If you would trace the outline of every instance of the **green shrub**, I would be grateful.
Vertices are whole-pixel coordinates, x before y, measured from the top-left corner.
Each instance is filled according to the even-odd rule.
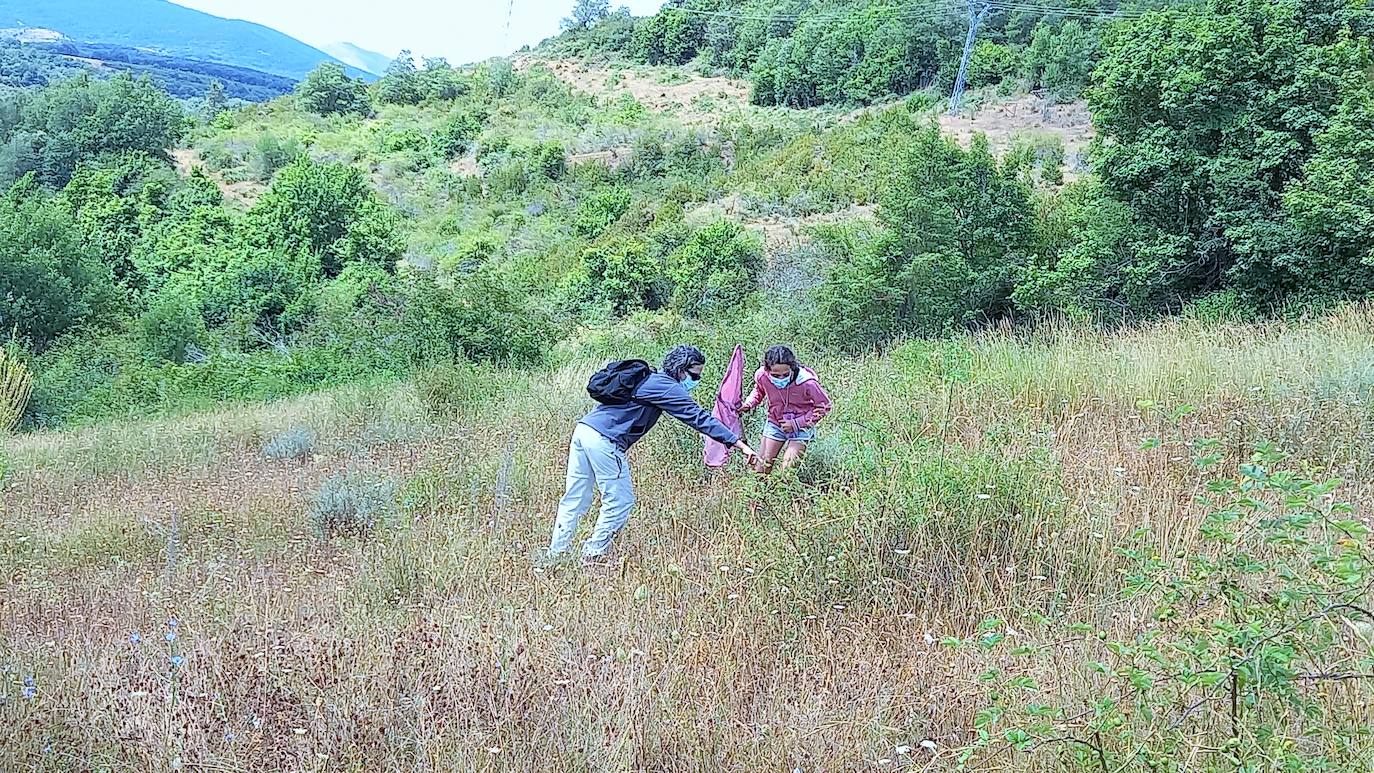
[[[574,217],[573,228],[576,234],[583,237],[597,237],[615,223],[629,210],[632,198],[628,190],[616,187],[600,189],[581,202]]]
[[[201,349],[205,344],[207,333],[196,288],[188,281],[171,282],[151,298],[146,309],[139,319],[139,327],[143,348],[146,355],[155,359],[179,363],[187,361],[189,354]]]
[[[643,308],[657,308],[661,302],[661,270],[651,256],[648,245],[639,238],[598,242],[582,252],[582,262],[588,281],[587,294],[594,302],[608,305],[613,313],[621,315]]]
[[[561,143],[551,141],[536,145],[528,154],[533,167],[539,174],[548,179],[555,180],[562,177],[567,167],[567,153]]]
[[[454,110],[446,121],[433,136],[432,140],[435,150],[450,159],[459,157],[470,151],[482,129],[482,125],[485,117],[470,108],[459,108]]]
[[[262,182],[270,182],[277,172],[303,156],[305,151],[295,138],[289,138],[284,141],[269,132],[259,137],[254,147],[253,158],[253,168],[255,177]]]
[[[342,65],[335,62],[325,62],[309,74],[296,88],[296,93],[301,105],[305,110],[321,115],[356,115],[367,116],[373,114],[365,82],[348,77]]]
[[[764,268],[763,250],[759,240],[736,223],[728,221],[720,221],[706,226],[693,233],[682,246],[671,253],[667,260],[668,274],[673,282],[673,306],[687,314],[698,315],[726,312],[735,308],[758,287],[758,280]]]
[[[360,170],[339,164],[321,164],[302,157],[281,171],[270,189],[262,195],[249,214],[254,242],[288,252],[305,251],[317,259],[324,277],[337,276],[350,262],[369,262],[391,272],[405,249],[397,215],[382,203]]]

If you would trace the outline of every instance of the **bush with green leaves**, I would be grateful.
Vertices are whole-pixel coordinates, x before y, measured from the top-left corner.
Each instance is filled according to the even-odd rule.
[[[696,230],[684,243],[667,256],[667,274],[673,284],[672,305],[683,313],[693,316],[727,313],[735,309],[756,289],[765,265],[761,239],[732,221],[718,221]]]
[[[324,62],[296,86],[296,95],[303,109],[321,115],[347,115],[370,116],[373,112],[366,85],[362,80],[349,77],[341,64],[334,62]]]
[[[632,197],[629,191],[619,187],[609,187],[598,190],[582,200],[577,209],[573,222],[574,232],[583,237],[595,237],[600,235],[621,218],[630,208]]]
[[[1097,771],[1217,769],[1354,770],[1368,764],[1359,755],[1371,740],[1358,695],[1326,687],[1368,678],[1374,663],[1369,647],[1374,619],[1369,600],[1374,586],[1374,560],[1367,524],[1335,496],[1339,479],[1315,479],[1270,446],[1261,444],[1233,475],[1217,474],[1208,481],[1208,513],[1199,523],[1195,547],[1173,551],[1160,546],[1166,540],[1143,526],[1122,553],[1126,568],[1118,606],[1148,611],[1148,621],[1132,636],[1109,635],[1091,620],[1062,619],[1029,608],[1018,625],[1046,632],[1024,646],[1008,636],[1009,621],[987,619],[973,638],[947,640],[948,646],[973,648],[997,655],[1001,666],[983,674],[988,701],[975,720],[976,740],[962,752],[965,764],[1008,751],[1025,764],[1041,755],[1077,769]],[[1050,665],[1052,672],[1090,680],[1095,702],[1067,704],[1053,684],[1041,684],[1030,674],[1036,665]],[[1221,444],[1205,440],[1193,443],[1202,469],[1221,469]]]
[[[648,244],[640,239],[608,239],[592,244],[582,252],[582,261],[587,280],[586,293],[594,303],[607,305],[614,314],[622,315],[644,308],[657,308],[662,303],[662,268],[655,263]]]
[[[40,351],[64,333],[84,324],[106,324],[122,302],[122,294],[115,284],[112,271],[90,247],[61,204],[45,193],[31,175],[13,185],[0,200],[0,295],[0,326]]]
[[[361,171],[353,167],[336,164],[322,164],[304,157],[284,168],[249,213],[254,241],[258,244],[286,252],[303,251],[317,258],[324,277],[337,276],[348,263],[367,261],[391,272],[404,251],[404,242],[399,229],[399,217],[381,202]]]
[[[207,334],[197,289],[189,280],[169,282],[148,301],[147,307],[139,319],[139,331],[145,353],[151,358],[178,363],[186,362],[191,354],[204,348]]]
[[[434,135],[431,140],[436,151],[451,159],[459,157],[470,151],[482,129],[486,117],[481,111],[468,107],[456,107]]]

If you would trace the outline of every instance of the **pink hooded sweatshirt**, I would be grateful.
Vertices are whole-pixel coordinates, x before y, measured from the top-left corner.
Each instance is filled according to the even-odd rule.
[[[773,384],[766,369],[760,368],[754,376],[754,391],[741,406],[741,411],[753,410],[767,398],[769,420],[779,426],[786,420],[796,420],[799,429],[813,427],[830,412],[832,405],[830,398],[820,384],[815,373],[806,367],[801,367],[794,382],[781,390]]]

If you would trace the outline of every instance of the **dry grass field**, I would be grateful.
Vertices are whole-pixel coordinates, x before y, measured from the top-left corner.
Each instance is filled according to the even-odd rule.
[[[346,389],[273,404],[229,407],[216,413],[7,439],[0,536],[0,768],[7,770],[247,770],[794,771],[986,770],[1283,770],[1298,753],[1336,769],[1368,769],[1372,691],[1359,672],[1370,660],[1355,611],[1322,608],[1311,652],[1291,654],[1294,673],[1337,664],[1342,679],[1295,677],[1296,693],[1229,704],[1224,686],[1165,690],[1184,675],[1156,673],[1152,684],[1092,668],[1102,641],[1167,641],[1218,609],[1215,594],[1180,600],[1177,618],[1157,617],[1158,596],[1125,593],[1138,549],[1156,558],[1230,555],[1205,541],[1208,482],[1237,476],[1257,443],[1268,440],[1288,457],[1276,466],[1345,482],[1320,500],[1355,503],[1351,521],[1367,521],[1374,480],[1374,309],[1363,306],[1320,321],[1245,327],[1177,321],[1116,334],[1073,331],[908,343],[883,356],[816,362],[838,405],[799,476],[756,480],[736,461],[721,475],[703,471],[697,439],[667,419],[632,454],[640,503],[607,571],[537,563],[561,491],[566,439],[586,403],[581,389],[593,359],[572,360],[551,373],[448,368],[399,386]],[[328,536],[311,519],[351,503],[376,506],[377,525]],[[1017,732],[1046,703],[1063,738]],[[1340,555],[1363,562],[1368,547],[1350,523]],[[1232,654],[1231,685],[1250,653]],[[1363,592],[1360,576],[1330,594]]]

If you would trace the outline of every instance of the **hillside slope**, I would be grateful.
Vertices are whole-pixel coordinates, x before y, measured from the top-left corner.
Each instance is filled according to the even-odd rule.
[[[76,41],[117,45],[173,56],[239,66],[299,79],[323,62],[334,60],[329,55],[279,31],[246,21],[225,19],[162,0],[0,0],[0,28],[37,27],[55,30]],[[351,74],[358,76],[364,73],[355,69]]]

